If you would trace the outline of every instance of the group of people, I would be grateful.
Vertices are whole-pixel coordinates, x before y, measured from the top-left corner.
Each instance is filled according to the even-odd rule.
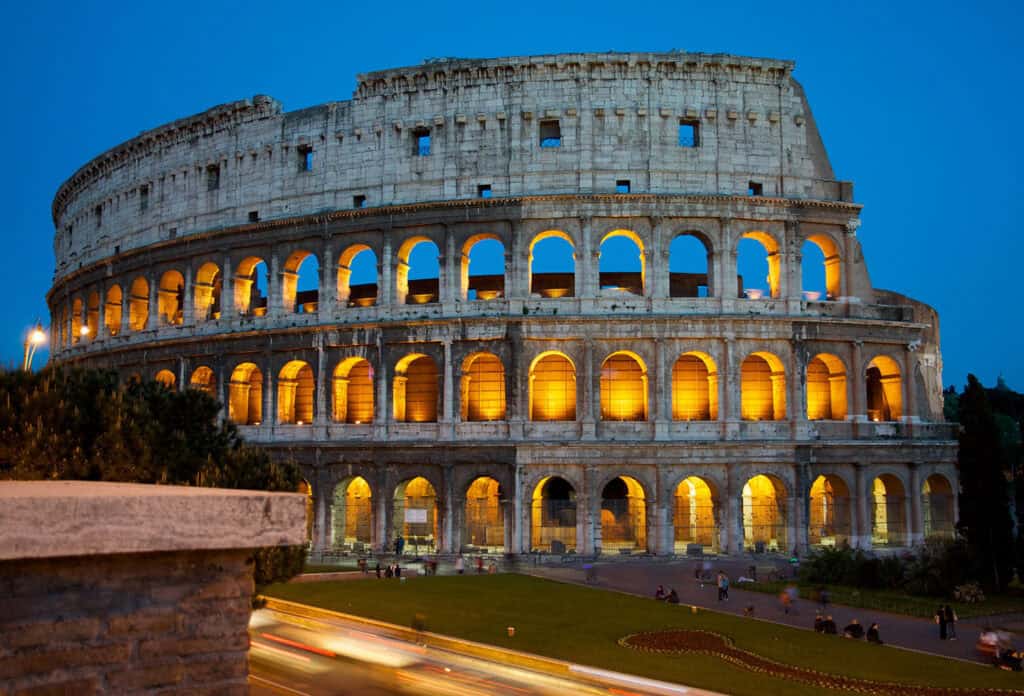
[[[678,594],[674,588],[669,588],[667,594],[664,586],[659,584],[655,592],[655,599],[659,601],[664,601],[670,604],[679,604],[680,600]]]
[[[378,561],[375,568],[376,577],[379,579],[384,578],[388,579],[393,578],[402,578],[402,569],[398,563],[392,564],[388,564],[384,569]]]
[[[864,638],[871,643],[882,644],[878,622],[872,622],[866,632],[855,617],[843,630],[843,637],[858,640]],[[817,611],[814,622],[814,628],[815,632],[827,635],[837,635],[837,625],[831,615],[824,615]]]

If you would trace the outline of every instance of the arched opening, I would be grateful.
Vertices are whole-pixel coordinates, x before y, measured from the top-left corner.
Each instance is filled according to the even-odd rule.
[[[741,368],[741,417],[745,420],[784,420],[786,416],[785,374],[781,360],[775,355],[765,352],[754,352],[743,361]]]
[[[59,312],[57,335],[58,345],[62,347],[67,347],[68,343],[68,309],[65,303],[61,308]]]
[[[503,492],[498,481],[490,477],[479,477],[472,482],[466,493],[465,512],[465,533],[463,537],[464,550],[471,552],[476,551],[484,551],[490,553],[503,553],[505,541],[504,513],[502,507]]]
[[[644,295],[645,272],[644,247],[643,242],[635,232],[621,229],[608,232],[601,241],[599,253],[599,287],[601,295],[626,293],[636,295]]]
[[[247,257],[237,267],[234,282],[234,300],[237,313],[241,316],[263,316],[267,313],[268,301],[268,273],[267,264],[259,257]]]
[[[949,481],[943,475],[933,474],[926,479],[922,487],[922,504],[924,537],[953,538],[955,526],[954,499],[953,490]]]
[[[694,233],[683,233],[673,239],[669,248],[669,289],[670,297],[709,297],[713,295],[713,281],[711,277],[712,261],[711,249],[706,240]]]
[[[163,369],[157,372],[154,377],[154,380],[170,390],[175,390],[176,376],[171,370]]]
[[[780,294],[781,257],[778,243],[770,234],[760,231],[749,231],[742,235],[737,248],[737,296],[752,299],[759,299],[764,297],[779,298]]]
[[[468,239],[463,248],[463,261],[461,265],[460,283],[461,297],[469,301],[478,300],[486,301],[505,297],[505,249],[503,243],[494,235],[477,235]]]
[[[123,311],[123,293],[120,285],[112,285],[107,290],[104,311],[104,325],[109,336],[117,336],[121,331]]]
[[[278,408],[277,417],[278,423],[285,424],[307,425],[311,424],[314,418],[314,404],[315,380],[311,366],[303,360],[293,360],[284,365],[279,374],[277,382],[278,396]]]
[[[331,547],[335,549],[356,552],[364,552],[372,543],[372,529],[373,519],[372,492],[368,483],[361,475],[344,479],[333,490],[331,509]]]
[[[498,357],[490,353],[475,353],[466,358],[463,364],[461,386],[461,416],[464,421],[487,421],[504,420],[506,413],[505,375],[503,364]]]
[[[364,244],[354,244],[346,249],[339,258],[337,277],[337,291],[340,305],[350,307],[366,307],[376,305],[378,296],[377,272],[377,256],[369,246]]]
[[[681,481],[676,489],[673,515],[674,537],[674,552],[678,554],[687,553],[692,545],[699,545],[702,552],[719,552],[719,531],[716,508],[717,492],[707,480],[696,476],[690,476]]]
[[[238,365],[233,371],[230,377],[228,403],[228,417],[230,421],[239,425],[258,425],[262,424],[263,382],[262,372],[255,363],[246,362]]]
[[[608,356],[602,364],[600,380],[601,420],[634,421],[643,421],[647,419],[647,374],[645,366],[638,356],[627,351],[619,351]]]
[[[215,374],[211,368],[207,366],[199,366],[193,372],[190,379],[189,384],[190,389],[202,392],[214,399],[217,399],[217,387]]]
[[[332,418],[335,422],[359,425],[374,423],[374,372],[372,366],[366,359],[359,357],[352,357],[341,361],[335,369],[333,377],[333,409]]]
[[[437,245],[427,237],[418,236],[405,240],[398,251],[396,276],[398,304],[423,304],[440,302],[439,259],[440,252]]]
[[[81,298],[76,297],[72,303],[71,330],[71,344],[77,344],[82,340],[83,332],[82,330],[83,326],[82,320],[83,312],[83,303]]]
[[[318,260],[315,254],[304,250],[299,250],[292,253],[285,262],[283,271],[281,275],[283,306],[286,311],[305,314],[314,313],[318,310],[319,283],[320,269]]]
[[[401,535],[405,541],[403,555],[418,555],[422,552],[435,553],[439,532],[439,517],[436,493],[432,484],[425,477],[417,477],[399,484],[396,488],[393,501],[394,507],[394,539]]]
[[[600,515],[602,536],[601,549],[602,553],[618,553],[627,550],[646,550],[646,516],[645,495],[642,487],[633,477],[619,476],[607,483],[602,490]]]
[[[565,354],[554,352],[546,352],[536,357],[530,367],[529,378],[530,383],[529,400],[530,421],[571,421],[576,419],[576,378],[574,365]]]
[[[196,322],[202,322],[219,319],[221,312],[221,302],[223,279],[220,269],[215,263],[207,262],[198,269],[193,290],[194,296],[195,316]]]
[[[158,319],[162,325],[182,325],[184,320],[184,277],[179,271],[169,270],[162,275],[158,288]]]
[[[823,353],[817,355],[808,363],[806,373],[807,405],[807,419],[812,420],[844,420],[847,414],[847,384],[845,366],[839,358],[833,355]]]
[[[672,419],[679,421],[696,421],[716,420],[718,416],[718,379],[716,365],[708,354],[692,351],[680,356],[673,367],[672,378]]]
[[[902,382],[900,368],[897,362],[888,356],[877,356],[870,362],[866,372],[867,410],[867,415],[870,421],[895,421],[900,419],[902,415]]]
[[[98,292],[94,291],[88,295],[87,310],[87,339],[94,340],[98,335],[100,315],[100,301]]]
[[[831,237],[823,233],[809,236],[801,248],[801,258],[802,288],[805,299],[809,301],[836,300],[841,294],[841,260],[838,247]]]
[[[576,494],[574,488],[563,478],[556,476],[543,478],[536,486],[532,496],[531,531],[531,550],[562,553],[576,550]]]
[[[539,234],[532,240],[529,250],[529,281],[531,294],[547,298],[575,297],[575,262],[574,243],[567,233],[559,230],[549,230]]]
[[[148,321],[149,315],[149,284],[145,278],[141,277],[137,277],[133,281],[130,287],[129,308],[129,329],[134,332],[144,330]]]
[[[901,481],[891,474],[884,474],[874,479],[872,486],[873,503],[872,510],[872,545],[877,546],[905,546],[907,542],[907,516],[905,490]]]
[[[410,354],[401,359],[396,366],[393,389],[394,419],[399,422],[436,422],[438,413],[438,370],[434,359],[424,354]]]
[[[743,486],[742,495],[744,541],[744,548],[756,552],[787,550],[786,528],[787,524],[786,491],[784,484],[778,478],[761,474],[753,477]]]
[[[851,531],[851,505],[848,487],[840,477],[833,475],[821,475],[816,478],[810,489],[810,504],[808,530],[808,544],[825,547],[839,547],[849,543]]]

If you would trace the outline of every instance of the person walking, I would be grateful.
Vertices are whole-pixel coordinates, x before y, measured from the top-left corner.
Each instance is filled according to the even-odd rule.
[[[382,573],[382,569],[380,564],[379,561],[376,564],[375,573],[376,571],[376,577],[377,579],[381,579]]]
[[[948,640],[957,640],[956,623],[958,621],[958,617],[949,603],[944,606],[944,611],[947,627]]]
[[[719,570],[716,577],[717,595],[717,599],[719,602],[723,601],[725,594],[725,576],[723,572]]]
[[[939,627],[939,636],[940,640],[947,640],[947,624],[944,606],[940,605],[939,606],[934,616],[934,621]]]
[[[465,565],[464,560],[462,554],[458,554],[458,555],[455,561],[455,569],[457,574],[460,575],[464,574]]]

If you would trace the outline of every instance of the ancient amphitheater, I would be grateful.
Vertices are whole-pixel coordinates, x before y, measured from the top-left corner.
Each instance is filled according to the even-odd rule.
[[[402,534],[406,550],[601,553],[786,552],[835,543],[890,550],[953,531],[957,486],[954,432],[942,419],[938,318],[928,305],[872,286],[857,235],[860,209],[850,183],[836,179],[802,88],[787,61],[674,52],[581,54],[475,60],[450,59],[360,75],[353,99],[286,113],[270,96],[235,102],[155,128],[94,158],[60,187],[53,204],[57,269],[49,301],[56,363],[114,367],[123,374],[210,392],[247,438],[303,465],[314,504],[314,549],[388,548]],[[822,278],[820,287],[803,287],[812,269]],[[740,277],[745,263],[765,270]]]

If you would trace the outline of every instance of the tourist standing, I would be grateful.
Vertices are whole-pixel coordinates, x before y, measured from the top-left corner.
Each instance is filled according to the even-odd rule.
[[[947,640],[947,624],[944,606],[940,605],[937,610],[934,616],[935,623],[939,626],[939,636],[940,640]]]
[[[460,575],[464,574],[464,561],[463,557],[460,553],[455,560],[455,569],[457,574]]]
[[[949,640],[956,640],[957,636],[955,627],[958,620],[957,616],[951,605],[947,604],[944,607],[944,611],[947,627],[947,633]]]

